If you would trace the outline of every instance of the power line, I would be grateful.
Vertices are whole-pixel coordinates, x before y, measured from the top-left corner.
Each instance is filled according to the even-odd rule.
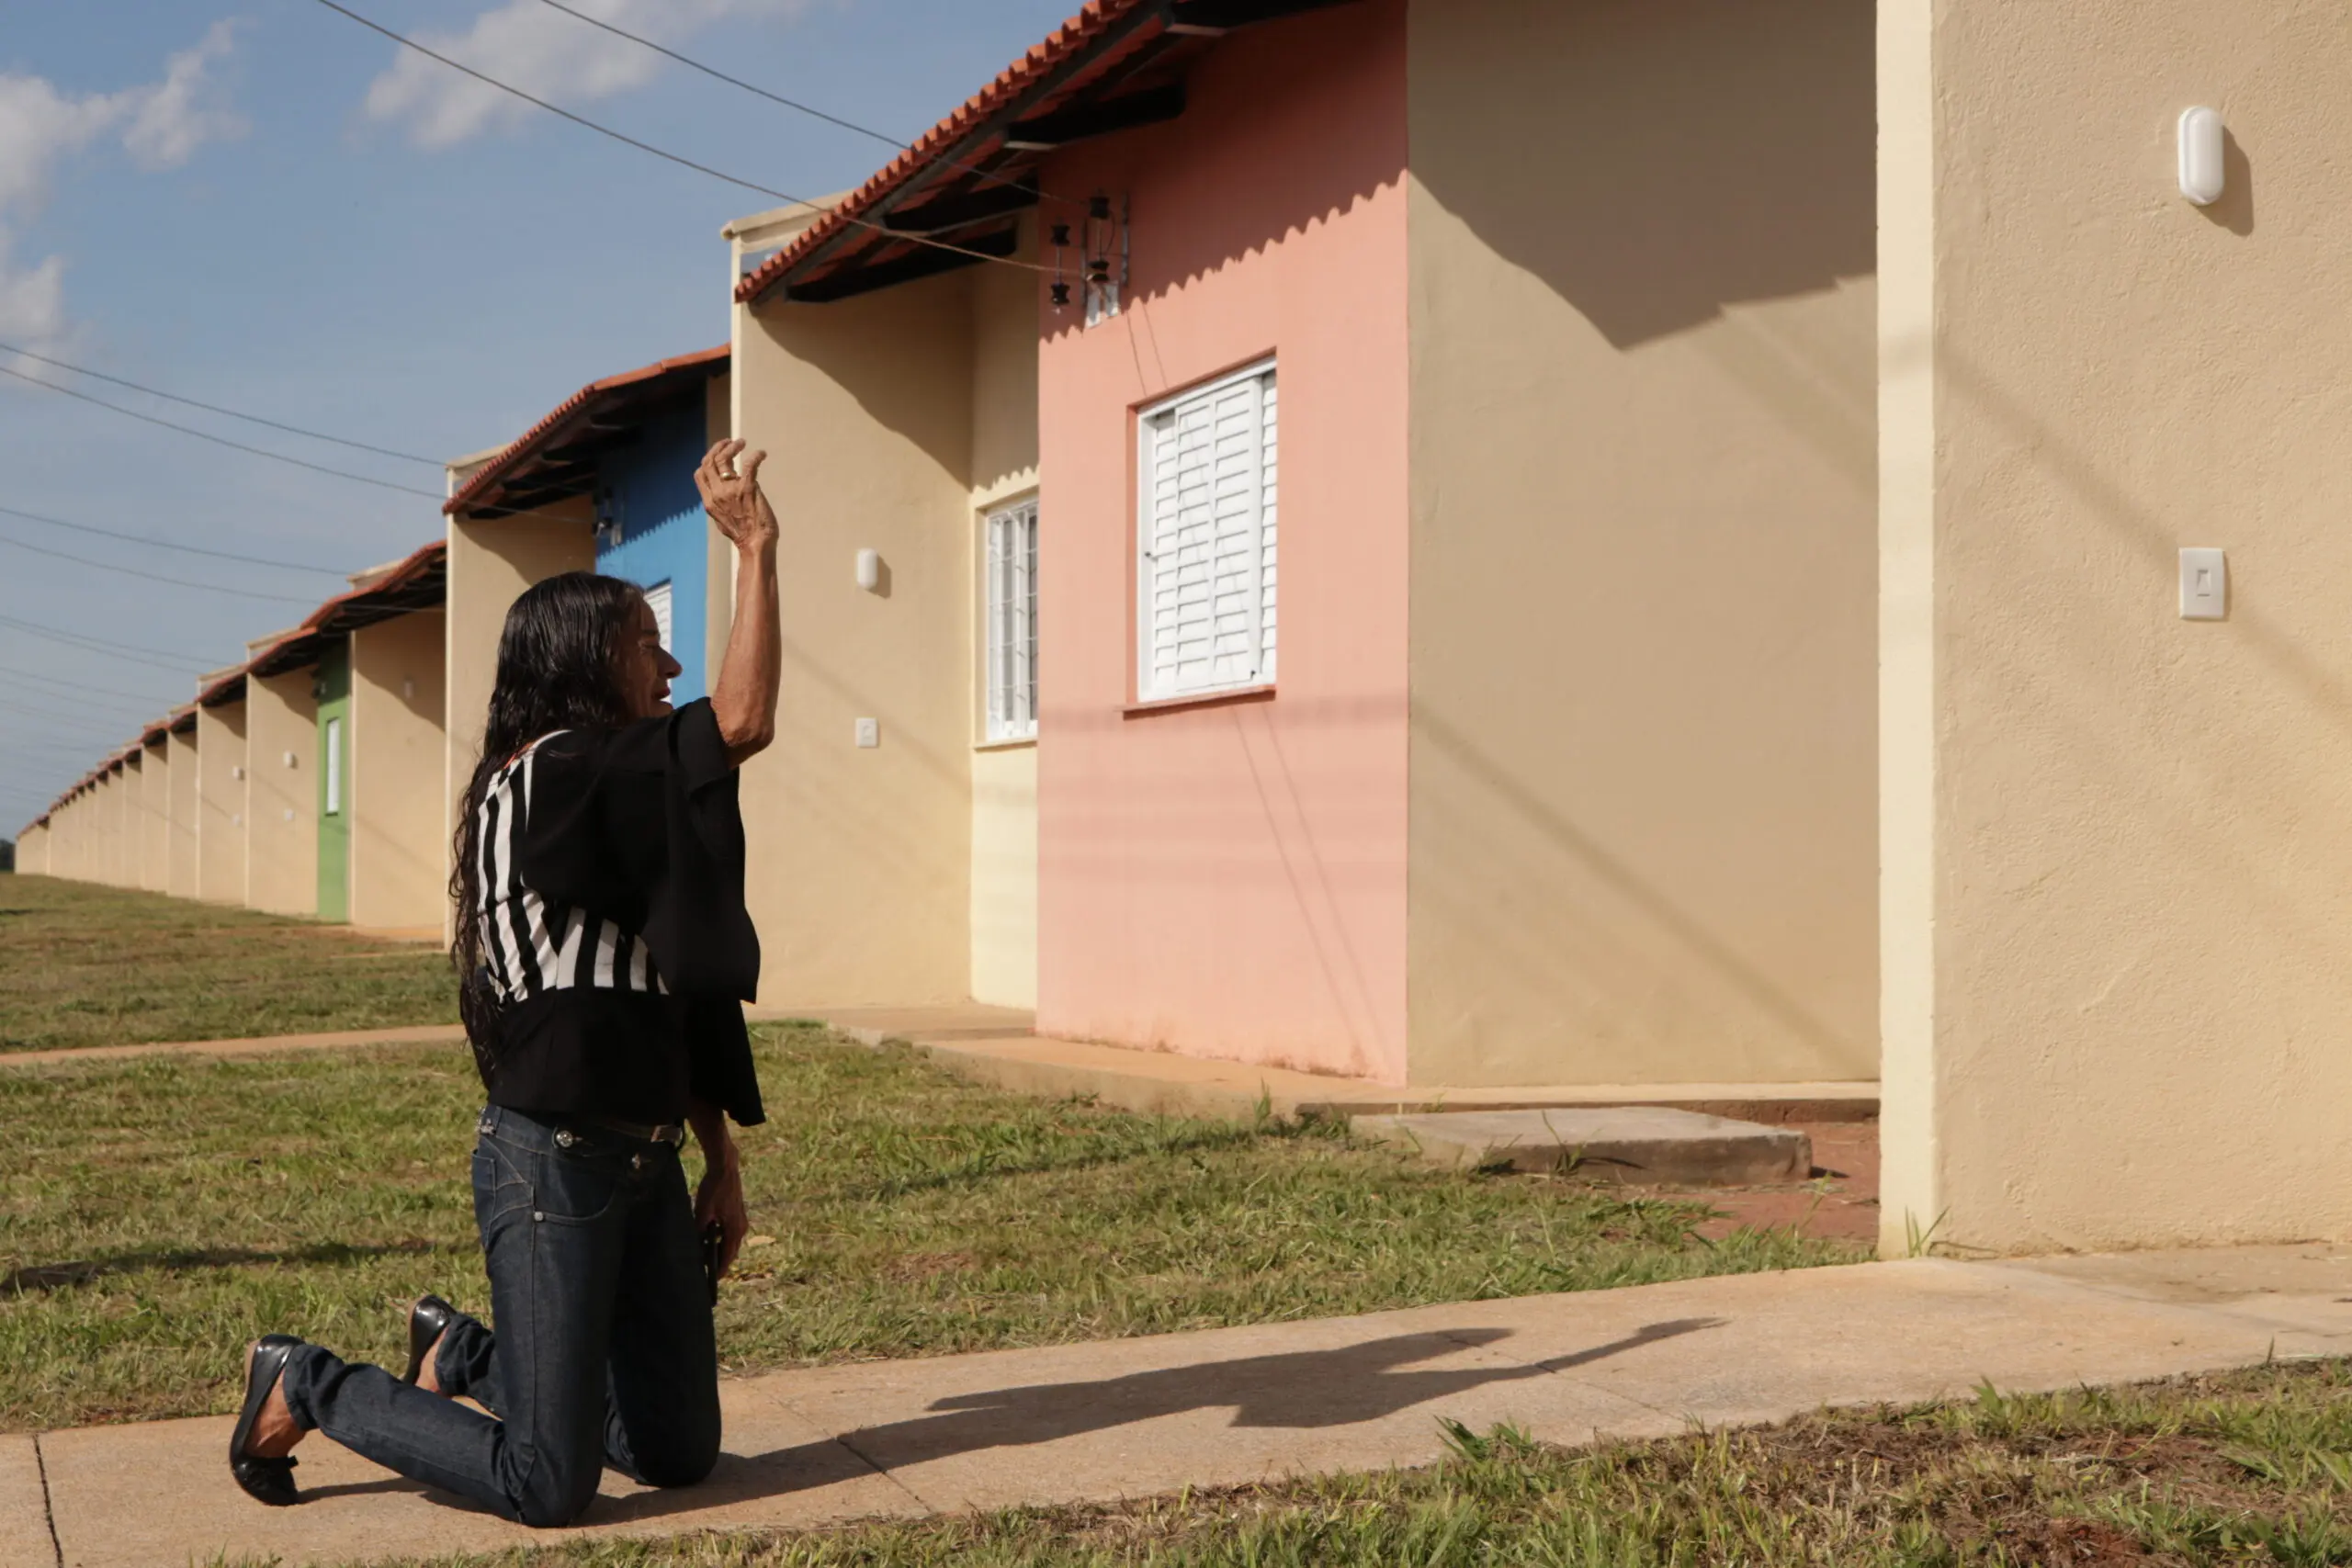
[[[557,0],[542,0],[543,4],[578,20],[657,53],[714,79],[793,110],[871,139],[902,152],[913,152],[913,144],[807,104],[785,96],[720,71],[702,62]],[[1020,181],[974,164],[955,160],[944,160],[948,166],[1002,186],[1020,186]],[[1078,205],[1039,190],[1040,197],[1068,205]]]
[[[57,628],[46,626],[0,615],[0,626],[53,638],[94,651],[135,662],[154,664],[184,674],[200,667],[200,661],[186,655],[130,645],[111,644]]]
[[[315,472],[438,502],[446,499],[442,493],[312,463],[300,458],[242,443],[113,403],[2,365],[0,373],[43,389],[97,406],[141,422],[185,434],[229,448]]]
[[[125,692],[116,689],[91,685],[1,664],[0,674],[92,694],[121,698],[141,705],[147,705],[155,700],[147,695]]]
[[[565,5],[560,0],[541,0],[546,5],[574,18],[686,66],[707,76],[796,111],[901,150],[908,150],[908,144],[892,136],[773,92],[724,73],[663,45]]]
[[[172,393],[54,358],[1,341],[0,351],[189,407],[288,433],[369,453],[440,468],[441,460],[406,453],[316,431]]]
[[[87,534],[130,543],[244,564],[345,579],[349,575],[337,569],[278,560],[202,547],[62,520],[6,506],[0,506],[0,514],[70,531]]]
[[[190,581],[50,549],[0,535],[0,545],[70,562],[92,569],[115,572],[186,590],[196,590],[284,604],[310,604],[311,600],[208,583]]]
[[[32,707],[23,706],[0,698],[0,713],[40,721],[45,726],[54,727],[60,720],[70,720],[76,716]],[[80,742],[68,739],[62,742],[69,747],[101,744],[96,729],[74,731],[69,725],[63,735],[80,733],[86,739]],[[96,727],[111,731],[117,728],[110,720],[96,720]],[[21,748],[26,742],[13,742],[12,747]]]
[[[0,701],[30,706],[44,716],[81,720],[89,718],[107,725],[117,722],[117,716],[137,711],[141,713],[153,710],[153,699],[123,697],[106,703],[88,702],[62,693],[34,687],[22,687],[0,682],[0,690],[6,694]],[[41,707],[33,699],[67,705],[57,707]]]
[[[444,55],[340,4],[338,0],[318,0],[319,4],[383,37],[497,90],[551,113],[572,123],[647,153],[723,182],[787,204],[816,206],[808,198],[741,178],[665,150],[585,118]],[[1050,269],[922,236],[893,231],[879,223],[843,213],[835,213],[844,222],[873,230],[890,238],[987,262],[1042,273]]]

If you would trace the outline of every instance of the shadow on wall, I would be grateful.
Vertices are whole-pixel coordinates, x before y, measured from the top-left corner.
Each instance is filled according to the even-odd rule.
[[[1426,16],[1415,9],[1413,173],[1432,196],[1498,254],[1544,281],[1622,350],[1709,321],[1732,304],[1815,292],[1875,271],[1875,17],[1871,0],[1614,0],[1559,6],[1515,0],[1450,0]]]
[[[2252,235],[2255,226],[2253,175],[2250,160],[2233,130],[2225,128],[2223,146],[2223,193],[2217,200],[2198,209],[2205,219],[2242,237]]]
[[[1061,191],[1143,191],[1148,197],[1134,209],[1129,310],[1285,241],[1309,233],[1402,184],[1408,148],[1402,112],[1404,0],[1372,1],[1256,25],[1229,37],[1190,73],[1184,116],[1172,122],[1079,144],[1052,162],[1046,184]],[[1074,307],[1044,317],[1046,336],[1060,337],[1082,329],[1085,312]],[[1148,310],[1136,314],[1135,349],[1140,358],[1157,358]],[[1139,364],[1144,386],[1166,386],[1165,368]]]
[[[828,303],[770,303],[752,310],[748,326],[787,346],[790,356],[805,367],[795,378],[829,382],[856,401],[873,425],[911,443],[959,487],[968,485],[973,450],[968,391],[973,349],[970,302],[972,274],[969,268]],[[777,453],[774,478],[784,484],[807,460],[789,449]]]

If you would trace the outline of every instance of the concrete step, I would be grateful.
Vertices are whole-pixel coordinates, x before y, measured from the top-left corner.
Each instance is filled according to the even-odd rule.
[[[1803,1132],[1663,1107],[1628,1106],[1362,1116],[1351,1122],[1355,1134],[1413,1146],[1426,1158],[1450,1167],[1575,1174],[1585,1179],[1636,1185],[1753,1185],[1804,1180],[1812,1171],[1811,1139]]]
[[[851,1020],[853,1034],[875,1043],[882,1037],[910,1045],[958,1076],[1016,1092],[1048,1097],[1089,1096],[1103,1105],[1146,1113],[1252,1121],[1261,1110],[1276,1117],[1347,1121],[1376,1116],[1622,1106],[1657,1106],[1756,1122],[1864,1122],[1877,1119],[1878,1090],[1876,1083],[1700,1084],[1603,1084],[1511,1086],[1396,1086],[1221,1060],[1124,1048],[1029,1033],[976,1037],[959,1019],[944,1026],[883,1030]]]

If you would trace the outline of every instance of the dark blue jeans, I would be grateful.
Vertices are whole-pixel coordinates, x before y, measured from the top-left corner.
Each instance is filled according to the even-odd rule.
[[[481,1502],[503,1516],[537,1528],[571,1523],[595,1496],[605,1464],[648,1485],[688,1485],[706,1478],[717,1461],[720,1433],[714,1329],[707,1285],[678,1150],[585,1123],[543,1121],[498,1107],[482,1112],[471,1171],[497,1332],[461,1315],[446,1335],[434,1367],[443,1393],[476,1400],[492,1416],[408,1385],[379,1368],[345,1363],[320,1347],[305,1346],[289,1359],[282,1382],[295,1419],[394,1472]]]

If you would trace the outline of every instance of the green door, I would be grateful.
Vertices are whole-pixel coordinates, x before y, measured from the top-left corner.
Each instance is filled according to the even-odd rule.
[[[350,702],[349,643],[347,638],[327,644],[317,670],[318,819],[318,916],[323,920],[345,923],[349,917]]]

